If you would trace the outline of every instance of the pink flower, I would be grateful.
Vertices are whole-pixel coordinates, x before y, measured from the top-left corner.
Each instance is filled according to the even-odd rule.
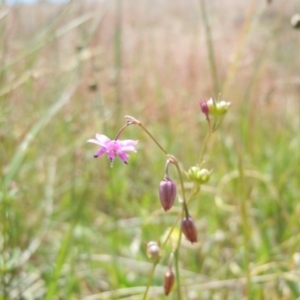
[[[128,163],[129,155],[125,152],[137,152],[135,148],[136,144],[137,146],[138,141],[130,140],[110,140],[107,136],[100,134],[96,134],[96,139],[90,139],[86,142],[94,143],[101,146],[101,147],[98,152],[94,155],[95,158],[107,153],[109,158],[112,163],[115,158],[117,154],[121,160],[125,163],[127,164]]]

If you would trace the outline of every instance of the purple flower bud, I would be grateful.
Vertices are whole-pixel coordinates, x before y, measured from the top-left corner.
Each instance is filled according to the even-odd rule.
[[[201,109],[202,113],[203,112],[207,117],[209,113],[209,107],[207,101],[203,100],[200,100],[199,102]]]
[[[164,180],[160,182],[159,192],[160,200],[162,206],[165,211],[168,211],[172,206],[176,197],[176,186],[174,182],[172,180],[168,179],[164,179]]]
[[[197,242],[197,232],[193,219],[190,217],[185,217],[184,219],[183,217],[181,224],[181,228],[183,233],[187,239],[188,240],[192,243]]]
[[[171,267],[168,267],[168,269],[165,274],[164,279],[164,290],[166,297],[171,292],[175,281],[175,277],[174,272],[173,272]]]

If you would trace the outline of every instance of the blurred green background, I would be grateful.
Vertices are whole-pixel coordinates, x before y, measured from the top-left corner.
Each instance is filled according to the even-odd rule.
[[[192,245],[183,239],[180,253],[181,299],[300,299],[300,137],[299,133],[300,67],[300,31],[291,26],[290,18],[300,11],[299,1],[252,1],[232,0],[227,1],[141,0],[72,1],[60,4],[43,1],[36,4],[7,5],[3,0],[0,11],[0,140],[1,189],[0,194],[0,299],[142,299],[152,265],[146,255],[146,243],[152,240],[159,241],[181,212],[178,200],[167,214],[161,208],[158,195],[159,182],[163,179],[166,156],[138,127],[129,126],[120,138],[139,140],[138,153],[132,154],[128,167],[117,159],[112,169],[106,157],[92,158],[98,147],[85,143],[98,132],[113,138],[125,122],[124,115],[131,115],[139,119],[164,147],[178,158],[184,171],[196,164],[207,130],[206,118],[201,112],[198,101],[214,96],[231,102],[231,107],[218,130],[209,141],[204,157],[206,167],[214,170],[211,179],[189,206],[198,231],[198,242]],[[147,299],[165,299],[162,284],[172,246],[168,244],[156,269]],[[176,171],[171,169],[170,176],[178,182]],[[179,299],[174,291],[168,298]],[[187,193],[191,186],[186,182]]]

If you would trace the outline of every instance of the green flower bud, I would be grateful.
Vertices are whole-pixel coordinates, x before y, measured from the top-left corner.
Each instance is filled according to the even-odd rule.
[[[216,105],[216,114],[220,116],[221,116],[225,115],[228,111],[230,104],[230,102],[226,102],[222,100],[223,101],[218,102]]]
[[[188,179],[196,183],[201,184],[207,183],[209,181],[211,173],[212,172],[206,169],[200,169],[200,168],[196,166],[192,166],[188,171],[187,175]]]
[[[210,115],[215,115],[219,114],[217,112],[217,107],[215,102],[211,97],[207,102],[208,110]]]
[[[214,116],[224,116],[227,112],[229,110],[230,102],[227,102],[223,100],[219,101],[216,101],[211,98],[209,100],[205,101],[206,100],[201,100],[200,102],[200,106],[202,111],[207,117],[207,119],[209,115]]]
[[[207,183],[209,181],[211,173],[212,172],[206,169],[202,169],[198,172],[197,177],[198,183],[203,184],[203,183]]]
[[[190,168],[187,173],[187,176],[190,181],[197,182],[197,175],[200,170],[200,168],[195,166],[194,166]]]

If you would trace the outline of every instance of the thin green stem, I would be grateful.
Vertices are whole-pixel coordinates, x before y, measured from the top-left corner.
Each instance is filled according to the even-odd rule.
[[[203,141],[199,156],[198,161],[198,162],[200,165],[203,161],[204,154],[209,140],[213,132],[214,131],[209,130],[209,131],[205,137],[204,141]]]
[[[145,131],[156,144],[167,156],[168,154],[168,153],[159,143],[149,131],[144,127],[142,123],[137,124]]]
[[[246,40],[251,24],[255,11],[256,4],[257,0],[253,0],[249,2],[249,4],[247,14],[244,22],[242,27],[240,36],[238,39],[237,46],[235,52],[234,57],[227,73],[225,82],[224,83],[221,91],[223,96],[227,97],[228,95],[230,86],[234,79],[236,75],[238,69],[238,65],[243,51],[246,44]]]
[[[152,282],[156,266],[158,263],[158,261],[154,262],[149,276],[147,285],[142,299],[145,300],[146,300],[149,289]]]
[[[76,227],[80,220],[82,214],[84,202],[80,197],[78,203],[74,209],[72,222],[63,240],[60,248],[55,262],[55,266],[53,271],[51,281],[48,282],[47,292],[45,296],[45,300],[50,300],[54,299],[57,294],[58,284],[59,278],[61,274],[62,269],[65,263],[68,258],[68,254],[71,248],[73,240],[74,231]],[[73,169],[72,174],[73,176],[72,181],[72,185],[70,191],[70,199],[72,203],[76,197],[76,167],[77,169],[76,161],[76,157],[74,153],[73,160]]]
[[[168,159],[165,166],[165,173],[164,178],[165,180],[169,180],[170,179],[169,174],[168,167],[171,162],[171,161],[172,160]]]
[[[180,286],[181,288],[180,279],[179,261],[179,255],[180,245],[182,233],[182,231],[180,231],[180,234],[178,239],[177,248],[174,254],[175,258],[175,263],[176,283],[177,299],[180,300],[181,300],[181,291]]]
[[[170,230],[166,238],[161,247],[161,250],[163,250],[167,243],[174,229],[177,224],[177,223],[183,215],[183,211],[181,211],[179,215],[177,217]]]
[[[218,81],[217,70],[215,60],[214,51],[212,41],[211,32],[207,14],[205,0],[200,0],[200,4],[202,17],[204,23],[206,36],[206,44],[208,51],[209,60],[212,78],[213,83],[214,87],[214,92],[216,98],[219,92],[219,86]]]
[[[117,140],[122,132],[123,132],[125,128],[132,124],[133,123],[126,123],[125,125],[121,127],[121,128],[118,132],[115,138],[115,140]]]
[[[181,298],[180,279],[179,260],[180,244],[181,246],[182,231],[180,226],[180,228],[179,237],[178,237],[175,254],[175,263],[176,281],[177,299],[180,300]],[[182,206],[181,219],[184,214],[184,212],[187,212],[187,205],[185,201],[182,204]]]
[[[169,156],[173,158],[173,162],[176,168],[179,175],[179,179],[182,192],[182,194],[183,202],[186,203],[186,199],[185,194],[184,184],[182,176],[182,173],[179,167],[177,159],[173,156]]]
[[[244,244],[245,250],[244,259],[246,275],[246,288],[247,298],[250,299],[251,297],[251,277],[249,265],[250,263],[250,242],[251,236],[250,231],[250,227],[248,223],[248,215],[247,208],[245,187],[244,172],[242,159],[240,153],[239,158],[239,167],[240,187],[239,185],[241,198],[240,201],[240,210],[242,222],[243,234]]]
[[[127,124],[129,125],[133,124],[141,127],[147,134],[156,144],[167,156],[168,154],[168,153],[160,144],[155,138],[147,129],[140,121],[131,116],[125,116],[126,120],[127,120]]]
[[[121,93],[122,85],[121,87],[122,81],[122,72],[121,74],[122,66],[122,0],[116,0],[116,21],[114,38],[115,70],[115,83],[116,101],[116,105],[117,119],[120,119],[122,108],[122,91]]]

